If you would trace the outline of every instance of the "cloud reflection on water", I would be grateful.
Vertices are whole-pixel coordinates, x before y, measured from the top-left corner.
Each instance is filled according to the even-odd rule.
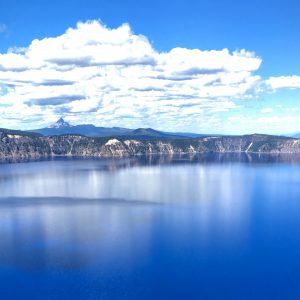
[[[260,174],[253,165],[255,158],[247,156],[189,157],[156,156],[145,158],[90,160],[83,159],[46,161],[31,163],[1,165],[0,172],[0,205],[1,235],[0,248],[7,250],[1,252],[1,261],[19,259],[25,262],[31,257],[32,248],[41,250],[43,254],[32,259],[39,266],[55,265],[61,263],[74,266],[74,262],[82,266],[99,257],[105,261],[109,258],[113,260],[121,253],[127,256],[127,261],[137,253],[138,241],[143,242],[139,245],[145,250],[151,243],[151,232],[155,232],[157,224],[163,227],[173,228],[169,235],[171,241],[173,233],[176,242],[188,235],[197,233],[197,238],[205,244],[215,237],[217,230],[220,237],[240,243],[247,234],[253,206],[253,194],[264,175],[264,169],[268,174],[268,181],[273,180],[275,184],[264,185],[262,192],[270,199],[279,191],[275,188],[287,173],[269,173],[272,164],[266,164],[271,159],[260,160]],[[289,178],[294,178],[293,173],[289,172]],[[125,199],[124,203],[115,199]],[[19,247],[23,247],[23,251],[19,252]],[[151,203],[159,203],[158,207]]]

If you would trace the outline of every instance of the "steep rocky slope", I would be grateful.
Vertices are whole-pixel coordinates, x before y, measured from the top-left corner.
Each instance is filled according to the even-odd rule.
[[[153,140],[149,141],[141,140],[129,140],[117,138],[96,138],[74,135],[57,136],[47,137],[38,135],[26,134],[18,131],[0,130],[0,159],[22,159],[37,158],[55,156],[91,156],[95,157],[110,156],[127,156],[147,154],[173,154],[214,152],[219,153],[232,152],[279,153],[300,153],[300,140],[291,138],[277,136],[259,135],[258,134],[241,136],[204,137],[180,140]]]

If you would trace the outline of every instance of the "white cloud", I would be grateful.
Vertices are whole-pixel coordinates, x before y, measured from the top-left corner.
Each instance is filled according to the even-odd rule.
[[[0,126],[5,126],[8,119],[14,121],[14,126],[27,127],[45,125],[53,121],[61,114],[66,115],[75,123],[89,122],[105,126],[119,125],[133,127],[148,124],[157,127],[168,129],[190,122],[197,130],[210,118],[212,113],[228,111],[236,107],[235,101],[252,98],[260,88],[261,77],[253,73],[260,68],[261,59],[251,52],[244,50],[231,52],[227,49],[206,51],[198,49],[175,48],[167,52],[157,52],[145,36],[134,34],[127,23],[115,29],[111,29],[96,21],[90,21],[85,23],[78,23],[76,27],[68,29],[65,33],[57,37],[35,40],[26,48],[19,49],[13,48],[6,53],[0,54],[0,111],[1,115]]]
[[[300,89],[300,76],[295,75],[293,76],[288,76],[270,77],[266,82],[267,84],[270,88],[275,90],[280,89]]]
[[[268,114],[273,112],[273,108],[263,108],[263,110],[262,108],[260,112],[264,114],[268,113],[266,114]]]
[[[233,132],[237,124],[239,124],[239,133],[250,134],[256,133],[267,134],[265,133],[277,135],[284,134],[289,135],[297,131],[298,126],[295,127],[295,124],[300,124],[300,116],[291,114],[279,115],[281,114],[272,113],[274,114],[268,114],[261,116],[256,116],[243,114],[237,116],[233,116],[229,118],[227,123],[222,125],[223,133],[229,133]]]

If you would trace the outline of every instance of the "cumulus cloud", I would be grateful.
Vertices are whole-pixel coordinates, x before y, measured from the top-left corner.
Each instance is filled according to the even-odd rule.
[[[90,122],[98,125],[109,126],[121,125],[130,127],[151,125],[160,128],[182,128],[189,122],[199,126],[208,120],[213,122],[211,113],[228,111],[236,107],[239,100],[253,98],[259,89],[262,79],[254,73],[259,69],[262,60],[253,53],[245,50],[231,52],[227,49],[206,51],[198,49],[174,48],[167,52],[157,52],[145,36],[133,33],[129,25],[125,24],[115,29],[108,28],[98,21],[88,21],[68,30],[60,36],[35,40],[26,48],[12,48],[6,53],[0,54],[0,110],[2,123],[13,119],[15,125],[24,124],[31,120],[37,125],[45,125],[55,120],[61,112],[75,123]],[[270,77],[268,84],[272,86],[279,85]]]
[[[300,89],[300,76],[293,75],[295,76],[288,76],[270,77],[266,82],[267,84],[270,88],[275,90],[280,89]]]

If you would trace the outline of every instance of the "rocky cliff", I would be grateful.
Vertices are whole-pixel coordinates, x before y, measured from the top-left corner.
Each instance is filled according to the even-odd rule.
[[[6,130],[0,130],[0,159],[30,159],[55,156],[89,156],[94,157],[123,156],[127,156],[147,154],[172,154],[195,153],[205,153],[209,152],[222,153],[231,152],[240,153],[244,152],[255,153],[300,153],[300,139],[296,139],[278,136],[260,135],[259,134],[240,136],[205,137],[177,140],[150,140],[152,141],[109,138],[96,138],[74,135],[55,136],[49,137]]]

